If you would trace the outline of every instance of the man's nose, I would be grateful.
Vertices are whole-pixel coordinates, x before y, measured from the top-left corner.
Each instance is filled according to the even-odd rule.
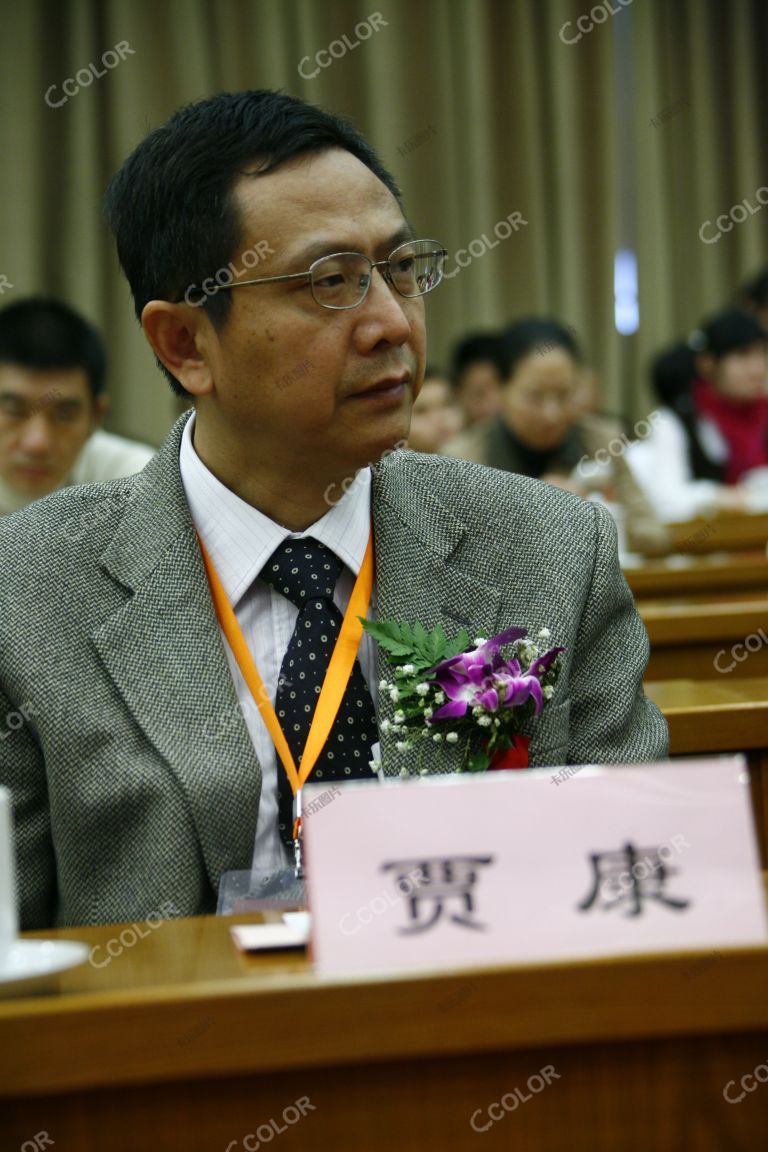
[[[543,404],[541,409],[543,418],[550,424],[558,424],[564,421],[564,411],[563,406],[556,401],[548,401]]]
[[[402,344],[407,340],[411,332],[411,325],[404,308],[406,300],[386,280],[381,269],[377,267],[373,271],[367,295],[360,307],[366,311],[366,317],[376,321],[382,330],[382,337],[392,344]]]
[[[24,425],[21,437],[21,448],[30,455],[43,455],[49,452],[52,444],[52,431],[49,421],[43,413],[36,413],[29,418]]]

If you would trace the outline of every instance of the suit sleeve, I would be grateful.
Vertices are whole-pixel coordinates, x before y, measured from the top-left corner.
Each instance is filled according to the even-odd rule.
[[[619,565],[616,528],[610,515],[598,504],[591,504],[594,517],[595,545],[592,578],[578,629],[571,675],[569,763],[630,763],[664,759],[668,754],[668,732],[666,723],[658,708],[643,694],[642,683],[650,652],[647,634]]]
[[[30,720],[33,716],[29,703],[11,701],[0,685],[0,786],[6,787],[11,794],[14,832],[19,921],[21,931],[53,927],[55,919],[56,891],[56,874],[43,754],[34,737]]]

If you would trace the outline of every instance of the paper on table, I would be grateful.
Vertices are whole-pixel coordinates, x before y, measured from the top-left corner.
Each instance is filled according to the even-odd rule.
[[[262,924],[231,926],[230,932],[238,948],[244,951],[253,951],[305,947],[309,939],[310,925],[310,916],[308,912],[288,912],[283,914],[282,921]]]

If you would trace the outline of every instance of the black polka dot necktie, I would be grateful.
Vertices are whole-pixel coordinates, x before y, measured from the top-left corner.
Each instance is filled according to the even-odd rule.
[[[261,578],[295,605],[300,612],[279,673],[275,710],[298,769],[331,656],[342,625],[342,616],[333,601],[334,589],[343,564],[332,551],[315,539],[308,537],[303,539],[287,539],[274,553],[261,573]],[[357,658],[333,725],[309,779],[314,782],[371,777],[370,761],[372,745],[378,740],[374,704]],[[282,765],[278,765],[279,826],[281,838],[288,845],[292,844],[293,800],[291,788]]]

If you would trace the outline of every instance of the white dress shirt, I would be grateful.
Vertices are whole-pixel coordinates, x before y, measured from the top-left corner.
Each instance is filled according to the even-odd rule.
[[[317,522],[298,534],[270,519],[222,484],[201,461],[193,446],[194,414],[185,426],[180,451],[181,478],[194,523],[220,579],[271,702],[275,702],[280,667],[292,635],[299,609],[258,576],[277,547],[287,538],[314,537],[334,552],[344,565],[335,589],[334,602],[343,615],[364,557],[371,527],[371,468],[362,469],[345,494]],[[223,640],[241,711],[262,769],[262,787],[254,846],[253,867],[282,868],[286,860],[278,829],[277,773],[284,771],[260,713],[228,644]],[[373,640],[364,632],[358,656],[373,699],[377,704],[376,654]]]

